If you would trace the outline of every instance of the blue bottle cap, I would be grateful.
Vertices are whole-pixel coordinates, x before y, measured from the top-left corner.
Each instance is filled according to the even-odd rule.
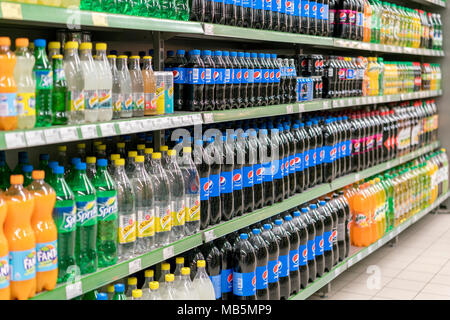
[[[29,164],[24,165],[22,167],[22,171],[28,173],[33,171],[33,166]]]
[[[40,154],[39,159],[41,161],[48,161],[50,157],[49,158],[49,154]]]
[[[108,300],[107,295],[106,293],[98,293],[97,296],[96,300]]]
[[[345,116],[343,118],[344,121],[348,120],[348,118],[349,117]]]
[[[200,50],[196,49],[194,50],[192,50],[192,55],[200,55]]]
[[[245,233],[241,233],[240,235],[240,239],[244,240],[248,238],[248,235]]]
[[[222,51],[216,50],[218,51],[214,51],[214,55],[217,56],[222,56]]]
[[[203,50],[201,54],[203,55],[201,56],[210,56],[211,55],[211,51],[209,50]]]
[[[271,58],[274,59],[278,58],[277,57],[277,54],[271,54]]]
[[[35,42],[34,43],[35,47],[44,47],[45,49],[46,45],[46,40],[44,39],[37,39],[33,41]]]
[[[81,159],[79,157],[75,157],[71,159],[71,163],[74,165],[75,165],[80,162],[81,162]]]
[[[174,56],[174,51],[172,50],[168,50],[167,53],[168,58],[170,56]]]
[[[102,167],[106,167],[108,162],[107,159],[97,159],[97,166]]]
[[[54,167],[53,168],[53,173],[56,174],[64,174],[64,167],[62,166],[56,166]]]
[[[299,211],[294,211],[293,214],[294,217],[299,217],[301,215]]]
[[[229,56],[230,55],[229,51],[223,51],[222,54],[224,56]]]
[[[284,218],[285,221],[292,221],[292,216],[290,215],[286,215]]]
[[[314,125],[318,125],[319,121],[318,123],[318,120],[314,120],[313,123]]]
[[[252,58],[257,58],[258,56],[258,54],[256,53],[251,53],[250,56]]]
[[[179,55],[183,55],[184,57],[185,53],[185,50],[180,49],[176,51],[176,54]]]
[[[76,169],[79,170],[86,170],[86,163],[82,162],[80,162],[76,164]]]
[[[317,207],[317,205],[315,204],[311,204],[310,207],[312,209],[316,209]]]
[[[114,291],[118,293],[123,293],[125,288],[124,284],[120,283],[119,284],[115,284],[114,287]]]
[[[264,224],[263,226],[264,230],[269,230],[273,227],[269,224]]]
[[[306,124],[307,126],[311,126],[312,124],[312,122],[311,121],[307,121]]]
[[[244,52],[239,52],[238,51],[237,56],[240,58],[244,57]]]
[[[294,125],[293,123],[293,129],[298,129],[299,128],[299,124],[295,123]]]
[[[264,53],[264,57],[267,59],[270,59],[271,58],[271,54],[267,53],[265,55]]]
[[[304,213],[308,213],[309,212],[308,208],[301,208],[301,212]]]
[[[49,167],[52,168],[53,168],[59,165],[58,161],[50,161],[48,164]]]
[[[244,54],[245,58],[250,58],[250,53],[246,52]]]
[[[319,205],[322,206],[326,205],[326,201],[321,200],[320,202],[319,200]]]
[[[265,54],[263,53],[258,53],[257,56],[259,58],[265,58]]]
[[[299,124],[302,129],[305,125],[304,123],[303,123],[301,123]]]
[[[256,235],[260,234],[261,231],[259,230],[261,229],[255,228],[251,230],[253,231],[251,232],[255,235]]]
[[[275,225],[282,225],[282,220],[280,219],[276,219],[274,222]]]
[[[237,57],[237,52],[230,52],[230,56],[233,57]]]

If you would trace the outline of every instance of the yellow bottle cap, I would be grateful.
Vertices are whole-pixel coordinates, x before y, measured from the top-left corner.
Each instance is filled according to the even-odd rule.
[[[176,150],[168,150],[167,154],[169,155],[167,156],[175,156],[176,154]]]
[[[154,270],[152,269],[148,269],[146,270],[145,271],[145,277],[153,277],[154,275]]]
[[[135,277],[129,277],[127,280],[128,285],[137,285],[137,278]]]
[[[183,267],[181,270],[181,274],[184,275],[190,275],[190,268],[188,267]]]
[[[143,59],[152,59],[152,56],[144,56]]]
[[[61,43],[58,41],[52,41],[48,43],[48,49],[60,49],[61,47]]]
[[[111,284],[107,286],[107,292],[110,293],[114,293],[115,292],[114,287],[115,286]]]
[[[205,267],[206,265],[206,264],[205,260],[198,260],[197,263],[197,267]]]
[[[164,145],[160,147],[160,151],[168,151],[168,146]]]
[[[125,147],[125,143],[123,142],[118,142],[117,145],[118,148],[124,148]]]
[[[78,49],[79,45],[78,46],[78,42],[74,41],[69,41],[65,43],[64,48],[65,49]]]
[[[58,151],[66,151],[67,150],[67,146],[63,145],[64,146],[58,146]]]
[[[128,153],[128,157],[132,158],[130,157],[136,157],[137,155],[137,151],[129,151]]]
[[[174,280],[174,274],[166,274],[165,277],[165,281],[168,282],[173,282]]]
[[[98,140],[97,140],[92,143],[94,144],[92,145],[97,146],[102,144],[102,141]]]
[[[145,159],[145,157],[141,155],[135,157],[135,162],[139,163],[143,163]]]
[[[176,264],[184,264],[184,257],[176,257]]]
[[[138,56],[130,56],[129,59],[140,59],[140,57]]]
[[[120,159],[120,155],[118,154],[111,154],[110,159],[112,161],[116,161],[114,160]]]
[[[92,50],[92,43],[90,42],[83,42],[82,44],[81,42],[80,49],[81,50]]]
[[[63,55],[59,54],[55,54],[57,55],[54,55],[50,58],[55,59],[63,59]]]
[[[151,290],[155,290],[159,289],[159,282],[155,281],[151,282],[150,282],[149,286]]]
[[[102,151],[106,151],[106,145],[102,144],[97,146],[97,150]]]
[[[78,143],[77,146],[77,148],[81,149],[85,149],[86,147],[85,143]]]
[[[191,153],[192,152],[192,148],[190,147],[183,147],[183,153]]]
[[[136,289],[132,290],[132,297],[134,298],[138,298],[142,297],[142,290],[140,289]]]
[[[138,144],[137,146],[137,150],[145,150],[146,147],[145,144]]]
[[[161,159],[161,153],[157,152],[156,153],[152,153],[152,159]]]
[[[121,59],[126,59],[129,58],[125,55],[119,55],[118,58]]]
[[[107,47],[107,44],[105,43],[96,43],[96,50],[99,50],[106,51]]]
[[[165,270],[164,271],[170,270],[170,264],[168,263],[162,263],[161,266],[161,270]]]
[[[115,55],[107,55],[108,60],[109,59],[112,58],[116,59],[118,57]]]
[[[115,165],[118,166],[124,166],[125,162],[125,160],[123,159],[116,159],[115,161]]]
[[[153,152],[153,148],[145,148],[144,152],[146,153],[144,154],[152,154]]]
[[[96,157],[86,157],[86,163],[91,164],[95,164],[96,162]]]

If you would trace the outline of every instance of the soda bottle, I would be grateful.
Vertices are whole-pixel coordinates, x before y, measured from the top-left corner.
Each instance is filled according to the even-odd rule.
[[[271,30],[276,31],[280,31],[281,25],[281,11],[282,1],[280,0],[271,0],[272,6],[272,26]]]
[[[94,62],[98,73],[99,86],[98,95],[98,106],[99,110],[98,119],[100,121],[111,121],[113,114],[112,85],[113,86],[112,72],[111,67],[107,58],[106,53],[107,46],[106,43],[96,43],[96,54]]]
[[[65,73],[63,67],[63,55],[54,55],[53,58],[53,71],[54,69],[53,78],[52,103],[52,116],[53,114],[52,123],[54,125],[58,125],[67,124],[67,119],[66,108],[68,101],[67,82],[66,84]]]
[[[260,143],[259,153],[261,160],[262,164],[262,168],[263,182],[262,181],[263,189],[263,206],[268,206],[274,203],[275,196],[275,192],[272,168],[272,164],[274,155],[273,154],[276,149],[272,145],[272,143],[268,137],[267,133],[267,129],[262,129],[258,132],[260,133],[259,139]]]
[[[32,70],[35,62],[34,56],[28,49],[29,42],[27,38],[18,38],[15,40],[16,48],[15,54],[17,61],[14,71],[14,78],[17,88],[16,104],[17,108],[17,129],[30,129],[34,127],[36,122],[35,95],[35,89],[36,85],[32,74]]]
[[[317,272],[315,254],[315,244],[316,232],[315,221],[310,215],[308,207],[302,207],[301,210],[301,214],[300,218],[304,223],[306,225],[308,237],[307,238],[307,264],[309,272],[309,282],[315,282]]]
[[[227,106],[226,95],[225,86],[226,88],[226,68],[224,60],[222,58],[222,51],[215,51],[214,54],[213,60],[215,67],[213,74],[213,79],[215,86],[214,96],[215,102],[215,106],[216,110],[223,110],[230,107]]]
[[[2,194],[0,197],[0,259],[0,266],[1,264],[0,271],[1,276],[0,279],[0,299],[5,300],[10,300],[10,288],[9,265],[9,256],[8,243],[3,230],[4,223],[6,218],[7,210],[6,203],[4,199]]]
[[[51,125],[52,119],[52,101],[53,79],[52,67],[47,57],[45,48],[47,42],[43,39],[37,39],[34,41],[35,47],[35,63],[33,70],[36,81],[36,126],[41,127],[46,127]]]
[[[260,152],[261,148],[259,140],[257,138],[257,134],[256,130],[250,130],[248,144],[249,153],[252,157],[249,157],[249,162],[253,167],[253,191],[254,209],[259,209],[263,207],[264,198],[263,191],[263,177],[262,158]]]
[[[16,56],[10,49],[11,42],[9,37],[0,37],[0,57],[2,61],[0,65],[2,70],[0,74],[0,97],[2,102],[2,106],[5,110],[7,114],[4,116],[0,117],[0,130],[12,130],[16,129],[18,124],[17,109],[15,101],[17,94],[17,89],[13,74],[15,69],[16,61]]]
[[[273,160],[271,169],[273,176],[273,182],[274,202],[280,202],[284,199],[285,195],[285,185],[283,180],[284,162],[284,157],[285,153],[284,151],[284,147],[280,139],[279,133],[279,129],[272,129],[271,132],[272,133],[271,140],[272,146],[274,153]]]
[[[200,229],[205,229],[209,225],[210,221],[210,206],[209,202],[210,188],[212,187],[209,176],[210,176],[210,164],[211,162],[208,156],[205,152],[203,148],[203,140],[195,140],[194,159],[200,179],[200,219]]]
[[[233,216],[241,216],[244,211],[244,198],[242,186],[243,165],[245,160],[245,155],[241,145],[237,140],[235,133],[228,137],[231,138],[233,142],[234,146],[234,156],[233,179],[233,187],[234,207],[234,211]]]
[[[98,121],[99,117],[99,100],[98,91],[100,84],[97,69],[92,56],[92,42],[83,42],[80,46],[80,56],[81,68],[83,72],[84,78],[84,87],[85,109],[85,122],[91,123]]]
[[[308,253],[307,249],[308,233],[307,227],[306,225],[300,216],[302,215],[297,210],[293,212],[293,223],[297,229],[299,241],[299,246],[298,250],[299,260],[298,265],[299,263],[300,283],[300,288],[304,288],[307,286],[309,277],[308,260]]]
[[[66,112],[69,124],[77,124],[85,122],[85,99],[84,84],[85,80],[81,66],[80,59],[78,55],[78,42],[72,41],[65,42],[64,51],[64,63],[63,63],[65,78],[67,85],[67,105]]]
[[[221,299],[221,255],[219,249],[211,242],[207,242],[201,247],[201,251],[206,261],[206,271],[213,286],[214,290],[215,299]]]
[[[142,74],[144,86],[144,115],[156,115],[156,79],[152,67],[152,56],[144,56],[142,59]],[[179,91],[175,91],[179,98]],[[177,89],[177,87],[174,88]]]
[[[142,72],[140,66],[139,60],[140,60],[139,56],[130,56],[129,59],[129,71],[130,75],[132,92],[133,104],[132,116],[137,117],[144,116],[144,108],[145,104],[144,95],[144,84]]]
[[[231,109],[234,103],[235,99],[233,95],[233,69],[232,63],[230,59],[230,53],[227,51],[223,51],[222,54],[224,65],[225,70],[224,79],[224,85],[225,95],[224,93],[225,107],[227,109]]]
[[[32,176],[34,181],[26,188],[34,198],[35,203],[31,220],[31,225],[33,229],[36,241],[36,292],[40,292],[44,290],[53,290],[56,284],[58,273],[57,236],[57,229],[54,221],[52,217],[52,212],[55,205],[56,196],[55,192],[51,186],[44,182],[45,172],[41,170],[34,170]]]
[[[242,80],[243,82],[242,75],[242,69],[241,65],[240,60],[237,56],[238,56],[238,52],[230,52],[231,69],[231,74],[232,90],[231,92],[232,100],[233,98],[231,108],[240,108],[244,106],[244,101],[242,100],[246,97],[246,89],[244,93],[241,90]],[[245,95],[241,96],[241,94],[245,94]]]
[[[269,86],[271,86],[270,71],[271,66],[267,58],[265,53],[259,53],[255,55],[255,60],[254,64],[258,66],[254,73],[255,81],[255,92],[254,94],[256,98],[257,105],[261,106],[270,104],[270,92]],[[256,74],[260,71],[260,75]]]
[[[277,218],[274,222],[273,234],[275,235],[277,240],[279,249],[278,264],[278,270],[280,293],[280,299],[287,299],[290,295],[291,290],[290,281],[289,259],[290,245],[289,235],[286,231],[282,225],[282,220]]]
[[[185,228],[186,235],[190,235],[196,233],[200,228],[200,194],[201,194],[199,182],[199,175],[197,171],[196,167],[192,159],[192,147],[183,147],[183,155],[182,162],[180,166],[181,173],[183,177],[185,189],[185,210],[186,230]]]
[[[261,236],[264,240],[267,247],[268,253],[267,272],[268,270],[268,292],[270,300],[279,300],[280,298],[279,276],[278,272],[279,264],[278,265],[279,248],[277,239],[274,233],[271,231],[272,227],[270,224],[264,224],[263,229]]]
[[[244,154],[244,162],[242,171],[243,189],[243,198],[244,206],[243,211],[246,213],[254,211],[254,185],[255,177],[253,164],[256,159],[256,154],[257,150],[251,148],[248,139],[248,134],[244,132],[240,136],[240,146],[243,150]]]
[[[256,228],[252,229],[252,233],[249,240],[254,250],[256,257],[256,300],[269,300],[268,279],[268,263],[269,255],[267,246],[265,240],[261,236],[261,230]]]
[[[133,97],[132,92],[131,77],[130,72],[128,68],[127,59],[128,57],[124,55],[119,55],[117,62],[117,67],[122,98],[122,106],[120,114],[120,118],[127,118],[132,117],[133,111]]]
[[[194,290],[198,295],[200,300],[215,300],[215,293],[213,285],[205,269],[206,265],[206,260],[197,260],[196,267],[196,272],[194,277],[192,283]]]
[[[125,289],[125,285],[123,283],[119,283],[114,285],[114,292],[115,292],[113,297],[112,300],[127,300],[127,298],[125,294],[124,293]]]
[[[216,106],[215,91],[215,81],[214,76],[215,70],[215,66],[214,62],[211,57],[211,50],[203,50],[201,57],[203,61],[204,69],[201,75],[201,78],[204,79],[204,97],[203,95],[204,103],[204,110],[215,110]]]
[[[233,248],[226,238],[227,237],[221,237],[214,241],[215,245],[220,252],[221,260],[221,296],[222,300],[229,300],[232,298],[233,290],[232,274],[233,258]]]
[[[241,100],[240,108],[245,108],[250,106],[250,101],[253,91],[248,89],[249,85],[248,81],[249,77],[249,68],[247,60],[245,58],[245,52],[237,52],[237,59],[240,66],[240,70],[236,70],[235,79],[239,81],[240,85],[240,89],[239,96]]]
[[[233,177],[234,161],[233,145],[230,138],[227,139],[227,135],[223,135],[222,138],[223,153],[222,154],[222,163],[220,175],[220,192],[221,214],[222,212],[221,220],[225,221],[229,220],[233,217],[234,209]]]
[[[11,185],[3,195],[7,205],[7,213],[4,225],[4,233],[8,243],[9,255],[10,277],[10,298],[15,299],[24,300],[34,296],[36,289],[36,240],[34,232],[31,225],[31,217],[33,213],[34,202],[35,200],[31,193],[22,186],[23,182],[23,175],[10,175],[10,182]],[[20,238],[16,237],[15,234],[21,234]]]
[[[86,157],[86,167],[87,165],[86,171],[87,177],[91,180],[92,180],[96,172],[96,157]]]
[[[194,300],[198,300],[199,298],[197,293],[194,289],[190,276],[190,268],[186,267],[182,267],[180,271],[181,274],[180,279],[176,285],[175,284],[176,290],[176,294],[174,299],[177,300],[187,300],[189,299]]]
[[[254,101],[254,106],[259,106],[263,105],[262,86],[262,67],[258,59],[258,54],[256,53],[251,53],[250,56],[250,60],[253,65],[254,69],[253,70],[253,90],[252,94]]]
[[[325,208],[326,202],[324,201],[319,201],[319,206],[316,211],[313,208],[313,212],[316,212],[315,218],[322,220],[323,228],[323,233],[322,239],[319,240],[319,246],[322,248],[323,246],[323,254],[321,248],[316,257],[316,262],[317,260],[319,269],[321,265],[321,260],[323,260],[323,265],[324,271],[328,272],[332,269],[334,260],[333,252],[332,247],[332,236],[333,220],[330,212]],[[316,230],[322,230],[322,229],[316,227]],[[321,254],[322,258],[317,259]],[[316,242],[316,250],[318,245]],[[320,245],[321,241],[323,245]],[[318,275],[319,275],[319,270]]]
[[[116,65],[116,60],[117,56],[113,55],[109,55],[107,56],[111,72],[112,86],[111,93],[112,115],[112,119],[119,119],[122,108],[123,102],[123,98],[121,90],[121,84],[118,72]]]
[[[167,154],[168,158],[166,168],[165,166],[166,171],[171,172],[174,177],[175,181],[175,185],[171,191],[172,201],[171,208],[172,206],[172,233],[173,239],[180,239],[184,237],[186,233],[186,198],[185,191],[186,189],[182,173],[178,164],[176,160],[176,150],[168,150]]]
[[[176,57],[172,51],[167,51],[167,58],[165,62],[165,71],[172,71],[173,75],[174,87],[174,109],[177,111],[183,110],[185,105],[185,99],[184,101],[185,93],[185,84],[187,84],[187,75],[185,67],[187,63],[185,56],[185,50],[177,50]]]
[[[289,237],[290,248],[289,255],[289,266],[290,288],[290,295],[294,294],[299,292],[300,288],[301,281],[299,267],[299,253],[300,239],[299,230],[293,220],[291,215],[285,215],[283,226]]]
[[[311,23],[309,15],[309,8],[310,4],[309,0],[300,0],[299,3],[299,7],[300,7],[299,11],[300,17],[300,28],[299,33],[304,34],[309,34],[310,23]]]
[[[221,164],[222,156],[219,151],[219,147],[216,142],[209,138],[207,148],[206,146],[205,151],[209,156],[211,161],[210,162],[209,188],[209,196],[210,218],[210,225],[217,224],[221,219],[222,213],[221,213],[220,190],[220,182]]]
[[[205,78],[201,76],[204,74],[205,70],[204,66],[203,61],[200,57],[200,50],[189,50],[189,59],[186,65],[186,77],[187,75],[186,88],[187,92],[185,93],[186,99],[186,109],[190,111],[200,111],[204,110],[205,105],[204,96]]]
[[[256,271],[257,261],[254,249],[248,239],[248,235],[245,233],[241,233],[238,241],[234,244],[233,251],[233,290],[234,298],[238,300],[256,300]]]
[[[22,173],[24,177],[24,181],[23,186],[26,187],[33,181],[32,176],[33,166],[31,165],[23,165],[22,168]]]

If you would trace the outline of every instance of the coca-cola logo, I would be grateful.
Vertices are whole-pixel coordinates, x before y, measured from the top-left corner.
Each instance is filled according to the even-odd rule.
[[[264,79],[266,79],[266,80],[270,78],[270,73],[267,71],[265,71],[264,74]]]
[[[219,72],[215,71],[214,71],[213,75],[213,79],[216,80],[220,79],[219,78],[219,74],[220,76]]]
[[[226,178],[223,176],[221,176],[220,179],[220,184],[219,182],[220,186],[224,186],[226,183]]]
[[[179,71],[175,70],[173,70],[173,79],[176,80],[180,79],[181,77],[181,73],[180,75]]]
[[[263,174],[264,170],[263,168],[258,168],[256,171],[256,175],[259,177]]]
[[[240,183],[242,178],[240,173],[236,173],[233,177],[233,181],[236,183]]]
[[[260,79],[261,77],[261,73],[258,71],[254,71],[254,79]]]
[[[210,180],[204,184],[203,188],[205,192],[207,192],[212,188],[213,184],[214,183]]]
[[[298,263],[299,257],[298,253],[297,253],[292,257],[292,261],[294,264]]]
[[[248,179],[252,179],[253,177],[253,170],[250,170],[247,175]]]

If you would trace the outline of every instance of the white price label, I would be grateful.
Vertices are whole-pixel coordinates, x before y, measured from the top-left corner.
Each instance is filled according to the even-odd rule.
[[[46,142],[49,143],[54,143],[61,142],[61,140],[58,129],[47,129],[44,131]]]
[[[344,107],[346,103],[346,99],[341,99],[339,102],[340,107]]]
[[[108,25],[107,17],[105,14],[96,12],[92,12],[92,17],[93,25],[96,26],[107,27]]]
[[[66,299],[69,300],[83,294],[82,289],[82,285],[81,281],[79,281],[72,284],[67,284],[65,290],[66,288]]]
[[[98,138],[96,125],[87,125],[85,126],[81,126],[81,130],[82,136],[84,139]]]
[[[356,183],[358,181],[360,180],[360,174],[358,173],[356,173],[354,178]]]
[[[214,233],[214,230],[210,230],[205,232],[204,233],[205,242],[209,242],[214,240],[215,238],[216,240],[216,237]]]
[[[131,129],[129,121],[125,121],[127,122],[120,122],[119,125],[120,134],[124,134],[129,133]]]
[[[100,126],[101,134],[103,137],[112,136],[116,134],[115,126],[114,123],[103,123],[98,126]]]
[[[292,105],[287,105],[286,108],[286,113],[288,114],[292,114],[294,111],[294,106]]]
[[[173,246],[169,246],[169,247],[163,249],[163,257],[165,260],[170,258],[174,256],[174,248]]]
[[[361,98],[355,98],[355,105],[358,105],[356,106],[363,104],[361,102]]]
[[[332,106],[333,108],[337,108],[339,105],[339,104],[338,100],[333,100],[332,102]]]
[[[299,106],[299,112],[301,113],[305,111],[305,105],[302,103],[301,103],[297,106]]]
[[[2,18],[6,19],[23,20],[22,12],[21,9],[21,5],[17,3],[3,2],[1,2],[1,8]]]
[[[59,129],[61,141],[69,141],[78,140],[78,132],[77,127],[64,127]]]
[[[329,107],[329,101],[323,101],[322,104],[322,109],[328,109]]]
[[[204,123],[212,123],[214,122],[214,118],[213,113],[204,113],[203,115]]]
[[[139,258],[130,262],[129,263],[129,273],[131,274],[141,270],[142,269],[141,264],[141,259]]]
[[[9,132],[11,133],[6,133],[4,134],[5,138],[6,146],[9,149],[24,147],[26,146],[25,136],[23,132]]]
[[[214,35],[214,28],[212,24],[204,24],[204,34],[207,35]]]
[[[27,146],[30,146],[41,145],[45,143],[44,139],[44,135],[42,130],[33,130],[31,131],[27,131],[26,130],[25,135]]]
[[[193,116],[194,120],[194,124],[202,124],[203,122],[201,115],[202,114],[197,114]]]

